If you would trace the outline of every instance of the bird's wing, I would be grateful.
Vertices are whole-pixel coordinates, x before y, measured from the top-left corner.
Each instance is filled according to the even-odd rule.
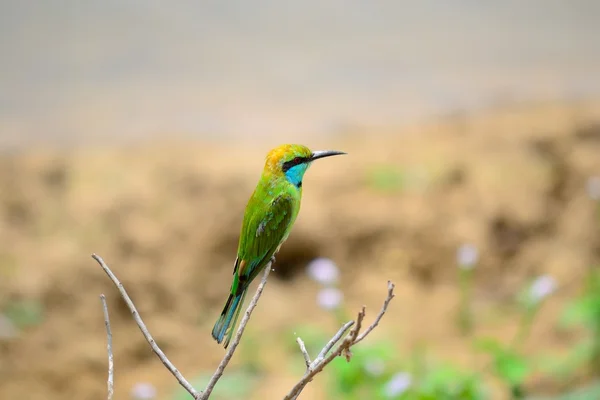
[[[248,216],[249,218],[243,232],[243,238],[238,253],[238,259],[236,262],[236,269],[240,281],[251,282],[270,259],[284,239],[293,217],[293,198],[288,194],[282,194],[272,200],[270,204],[265,208],[256,207],[254,213]]]

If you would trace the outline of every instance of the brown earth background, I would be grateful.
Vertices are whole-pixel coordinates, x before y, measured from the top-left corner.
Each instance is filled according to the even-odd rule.
[[[545,349],[565,350],[577,342],[577,337],[555,331],[555,320],[564,301],[579,290],[585,270],[600,260],[600,242],[597,206],[585,193],[586,180],[600,171],[600,103],[536,104],[448,116],[428,123],[381,132],[355,131],[310,143],[311,147],[345,149],[350,155],[314,165],[306,176],[302,211],[293,233],[278,258],[276,268],[248,328],[247,338],[231,364],[232,371],[243,359],[244,347],[254,346],[259,362],[267,371],[252,399],[278,399],[299,376],[284,367],[294,352],[291,328],[313,321],[334,333],[337,323],[315,303],[318,286],[303,273],[306,263],[318,255],[332,258],[341,268],[343,289],[350,311],[365,303],[372,318],[383,299],[388,278],[397,283],[397,296],[375,337],[391,337],[401,353],[425,341],[437,355],[471,367],[485,364],[485,359],[475,356],[452,322],[458,299],[455,253],[458,246],[469,242],[479,247],[481,260],[476,270],[475,308],[480,318],[492,320],[475,333],[507,338],[514,334],[517,320],[490,318],[531,278],[547,272],[557,279],[562,289],[547,302],[527,342],[527,353]],[[100,399],[105,395],[106,365],[105,333],[98,294],[106,293],[112,318],[116,372],[116,398],[125,398],[135,382],[150,381],[166,397],[175,388],[173,379],[148,348],[114,287],[90,256],[93,251],[103,256],[125,285],[154,336],[180,370],[189,375],[214,368],[224,351],[209,336],[228,289],[243,207],[259,175],[267,147],[244,148],[213,144],[171,142],[117,149],[35,150],[2,155],[0,167],[1,197],[0,305],[25,298],[43,303],[43,322],[24,330],[17,338],[0,342],[0,397],[4,399]],[[401,168],[407,182],[398,190],[384,190],[372,185],[373,170]],[[324,399],[324,379],[316,379],[303,397]]]
[[[598,50],[600,1],[505,0],[501,2],[365,1],[147,2],[128,0],[73,2],[50,0],[39,2],[0,2],[0,400],[106,399],[106,340],[99,294],[107,295],[114,337],[116,399],[128,399],[135,383],[152,382],[161,400],[173,400],[174,380],[151,352],[113,285],[89,255],[99,253],[124,283],[154,337],[188,379],[213,370],[225,352],[209,335],[226,299],[244,207],[262,169],[266,151],[282,143],[302,143],[314,149],[339,149],[349,155],[320,161],[307,172],[301,213],[227,373],[252,365],[261,373],[250,399],[280,399],[303,372],[295,332],[312,324],[333,335],[340,323],[316,304],[319,287],[304,271],[314,257],[329,257],[340,267],[345,309],[353,313],[366,304],[369,321],[380,307],[389,279],[396,283],[396,297],[382,323],[368,341],[391,340],[395,358],[405,361],[424,345],[432,356],[483,374],[496,399],[506,398],[506,389],[489,370],[489,357],[473,350],[473,339],[459,334],[454,318],[460,300],[456,252],[460,245],[473,244],[479,251],[472,302],[477,324],[472,337],[493,336],[507,341],[515,335],[520,321],[515,296],[535,278],[547,273],[557,280],[560,289],[545,302],[523,347],[527,355],[564,354],[582,341],[584,333],[556,328],[566,302],[581,292],[587,270],[600,262],[599,205],[586,193],[588,178],[600,175],[600,54]],[[563,383],[534,373],[525,384],[527,394],[557,393],[592,380],[585,372]],[[329,400],[329,376],[325,372],[309,385],[302,399]],[[18,331],[11,330],[5,316],[21,318]]]

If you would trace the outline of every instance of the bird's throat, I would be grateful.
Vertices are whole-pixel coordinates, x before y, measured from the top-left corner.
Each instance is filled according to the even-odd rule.
[[[285,172],[285,176],[288,181],[298,188],[302,188],[302,183],[303,177],[305,173],[309,166],[309,163],[304,163],[292,167]]]

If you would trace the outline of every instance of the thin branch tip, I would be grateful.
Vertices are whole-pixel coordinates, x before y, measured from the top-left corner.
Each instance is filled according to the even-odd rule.
[[[297,342],[299,346],[304,359],[307,370],[310,370],[311,366],[311,364],[310,355],[309,355],[304,342],[303,341],[300,337],[297,337]]]
[[[109,317],[108,308],[105,295],[101,293],[100,298],[102,304],[105,326],[107,334],[107,345],[108,365],[108,369],[107,388],[108,392],[107,399],[112,400],[114,393],[114,362],[112,346],[112,334]]]
[[[340,329],[323,348],[317,357],[312,363],[298,383],[292,388],[284,398],[284,400],[296,400],[306,385],[334,359],[339,356],[344,356],[349,363],[352,357],[351,347],[363,340],[379,323],[385,313],[390,302],[394,296],[394,292],[395,285],[390,281],[388,281],[388,292],[381,309],[379,313],[372,324],[367,327],[361,334],[360,332],[363,321],[366,315],[366,307],[363,305],[357,314],[356,320],[347,322]],[[352,328],[345,338],[340,342],[342,337],[351,326]],[[299,345],[302,341],[298,338]],[[335,349],[332,348],[339,343]]]

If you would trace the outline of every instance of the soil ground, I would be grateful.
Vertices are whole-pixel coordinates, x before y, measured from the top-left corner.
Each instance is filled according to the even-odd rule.
[[[348,151],[348,156],[316,162],[305,178],[303,207],[295,229],[284,247],[247,332],[256,344],[260,364],[268,371],[254,399],[279,399],[299,377],[288,366],[293,327],[312,321],[335,333],[336,322],[314,302],[318,287],[304,273],[305,264],[316,256],[330,257],[340,266],[346,303],[351,311],[364,304],[373,318],[384,297],[388,278],[397,284],[397,296],[375,336],[391,336],[402,353],[425,341],[436,355],[467,366],[485,365],[485,359],[471,356],[470,342],[459,334],[452,320],[458,299],[455,253],[459,245],[472,242],[481,251],[476,273],[475,307],[483,322],[476,333],[508,338],[515,332],[518,321],[495,316],[528,281],[542,273],[552,274],[563,288],[544,307],[527,343],[527,351],[564,350],[575,344],[577,337],[557,332],[553,324],[566,299],[576,293],[587,268],[600,261],[600,229],[596,205],[585,192],[587,178],[600,173],[600,102],[577,103],[521,105],[446,116],[414,126],[391,128],[385,131],[357,128],[308,145],[314,148],[333,148]],[[134,382],[151,381],[164,399],[175,388],[173,379],[149,349],[114,287],[89,255],[94,252],[102,256],[125,285],[157,342],[186,376],[214,368],[225,352],[209,334],[227,296],[243,208],[260,172],[268,145],[163,142],[119,148],[56,150],[33,149],[0,157],[0,307],[21,299],[40,301],[44,308],[43,320],[12,339],[0,340],[0,399],[103,399],[106,391],[106,338],[98,294],[106,293],[112,320],[116,375],[116,398],[125,399]],[[323,379],[316,378],[303,398],[324,400]],[[232,368],[241,363],[240,352],[233,359]]]

